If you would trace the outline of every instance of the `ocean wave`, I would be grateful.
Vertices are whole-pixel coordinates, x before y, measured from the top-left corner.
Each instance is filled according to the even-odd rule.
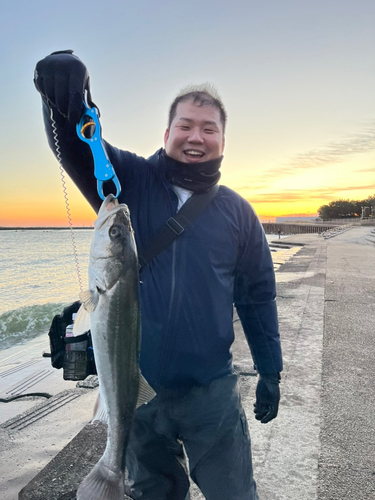
[[[25,306],[14,310],[8,311],[0,315],[0,350],[8,348],[14,345],[23,343],[43,333],[48,334],[49,328],[53,318],[56,314],[60,314],[67,303],[47,303],[49,304]]]

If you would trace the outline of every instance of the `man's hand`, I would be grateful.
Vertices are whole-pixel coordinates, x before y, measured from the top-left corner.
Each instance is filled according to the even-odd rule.
[[[260,376],[256,390],[256,402],[254,405],[255,418],[263,423],[267,423],[277,416],[280,397],[280,390],[279,388],[280,374],[275,374]]]
[[[79,58],[74,55],[72,50],[54,52],[37,63],[34,74],[34,83],[36,88],[49,102],[52,106],[56,107],[59,112],[72,123],[77,123],[81,117],[83,106],[83,99],[85,90],[89,91],[89,75],[86,67]]]

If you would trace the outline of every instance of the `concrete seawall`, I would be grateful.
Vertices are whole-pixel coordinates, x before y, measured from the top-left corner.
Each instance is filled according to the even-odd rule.
[[[321,233],[328,230],[332,229],[332,227],[335,227],[335,224],[299,224],[277,223],[262,223],[263,228],[266,234],[277,234],[279,230],[284,234],[306,234]]]

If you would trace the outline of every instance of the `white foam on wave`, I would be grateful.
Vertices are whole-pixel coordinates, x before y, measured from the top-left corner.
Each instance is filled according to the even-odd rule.
[[[0,350],[5,349],[17,344],[25,342],[43,333],[48,334],[49,328],[53,318],[56,314],[60,314],[67,304],[57,303],[46,303],[48,304],[26,306],[13,310],[7,311],[0,315]]]

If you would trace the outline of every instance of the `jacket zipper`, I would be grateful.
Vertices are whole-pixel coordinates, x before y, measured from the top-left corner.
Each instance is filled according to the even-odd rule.
[[[173,315],[174,311],[175,296],[176,286],[176,246],[177,242],[176,240],[172,242],[172,269],[171,290],[169,306],[168,318],[167,325],[167,329],[164,335],[163,343],[162,348],[162,353],[160,359],[160,363],[157,378],[159,382],[168,358],[169,353],[171,346],[170,337],[169,333]]]
[[[169,331],[174,309],[173,310],[173,305],[175,301],[176,279],[176,246],[177,242],[175,239],[172,243],[172,266],[171,270],[172,274],[171,285],[171,290],[167,325],[167,329],[164,333],[164,340],[162,346],[162,352],[160,358],[160,363],[159,368],[156,379],[159,382],[165,366],[171,347],[169,342],[170,338]],[[171,217],[177,212],[178,198],[176,194],[173,190],[167,183],[164,176],[162,176],[162,181],[169,195],[170,200],[173,206]]]

